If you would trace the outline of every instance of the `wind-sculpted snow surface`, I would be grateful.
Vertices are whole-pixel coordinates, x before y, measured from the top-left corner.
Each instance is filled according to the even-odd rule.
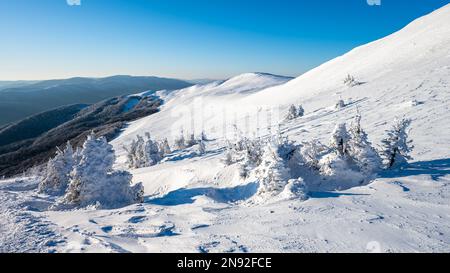
[[[110,210],[87,208],[68,211],[49,211],[46,207],[56,202],[51,196],[40,194],[32,187],[21,187],[19,182],[1,182],[1,196],[7,196],[1,204],[2,251],[20,251],[11,247],[15,237],[7,236],[2,222],[20,219],[5,208],[20,207],[52,225],[45,226],[66,238],[52,248],[36,247],[37,251],[84,252],[391,252],[450,252],[450,110],[450,4],[425,17],[417,20],[393,35],[358,48],[293,80],[260,73],[245,74],[224,82],[215,82],[167,93],[159,93],[164,102],[160,112],[131,123],[112,144],[116,153],[115,171],[129,171],[133,176],[133,182],[142,182],[145,190],[143,203]],[[167,138],[171,147],[176,147],[183,131],[184,144],[191,134],[199,135],[204,131],[208,137],[203,141],[200,154],[198,145],[173,149],[157,164],[129,169],[127,153],[123,147],[129,147],[138,134],[143,136],[147,131],[155,141]],[[382,170],[382,160],[392,147],[401,148],[408,163]],[[288,139],[294,149],[281,150],[268,141],[279,135]],[[409,127],[395,126],[403,130],[391,129],[396,117],[410,120]],[[288,118],[292,104],[303,108],[303,114]],[[30,240],[40,247],[39,231],[31,231]],[[349,74],[359,84],[343,84]],[[245,143],[244,148],[231,148],[230,144]],[[18,239],[17,246],[23,242],[26,249],[31,241]],[[414,140],[414,150],[410,150],[406,139]]]

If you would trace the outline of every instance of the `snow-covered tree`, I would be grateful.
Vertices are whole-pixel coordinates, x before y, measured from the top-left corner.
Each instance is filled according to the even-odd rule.
[[[204,155],[206,153],[206,149],[205,142],[202,140],[200,140],[198,144],[198,151],[199,155]]]
[[[298,117],[298,113],[297,109],[295,105],[291,105],[288,110],[288,113],[286,117],[286,120],[292,120],[297,118]]]
[[[351,87],[356,86],[362,84],[356,80],[352,75],[348,74],[346,78],[344,80],[344,84],[349,87]]]
[[[115,171],[112,169],[115,159],[115,155],[112,145],[108,144],[105,138],[97,138],[92,133],[87,139],[83,146],[81,153],[81,160],[74,168],[71,174],[70,183],[65,195],[59,202],[57,207],[84,207],[92,205],[98,206],[99,205],[103,208],[115,208],[135,203],[143,202],[143,187],[141,183],[131,186],[132,175],[124,171]]]
[[[332,134],[332,136],[330,140],[330,145],[329,143],[330,148],[338,153],[338,155],[343,156],[347,154],[347,143],[350,137],[347,130],[346,125],[345,123],[339,123],[341,124],[337,124]]]
[[[145,142],[143,149],[144,149],[144,161],[145,161],[142,167],[146,167],[153,166],[160,162],[162,158],[160,153],[159,148],[157,143],[151,139],[151,137],[149,133],[145,133],[146,137]]]
[[[144,138],[142,136],[138,135],[136,137],[134,155],[133,154],[134,160],[133,164],[134,163],[133,167],[136,168],[140,168],[146,166],[145,142]]]
[[[289,168],[287,168],[285,162],[279,154],[279,147],[275,144],[270,142],[264,147],[261,162],[258,167],[254,171],[255,175],[259,181],[260,185],[258,189],[257,195],[270,197],[271,196],[275,196],[281,193],[285,188],[290,177]]]
[[[298,108],[294,105],[291,105],[288,110],[288,112],[286,116],[285,120],[291,120],[295,119],[304,115],[304,110],[301,104]]]
[[[233,151],[231,142],[228,140],[227,139],[226,145],[224,149],[225,150],[224,155],[225,153],[224,159],[223,157],[222,161],[225,165],[229,166],[235,163],[233,157]]]
[[[361,116],[358,112],[351,126],[350,131],[350,137],[348,141],[346,150],[347,150],[348,155],[352,158],[353,162],[357,165],[361,172],[365,174],[372,174],[377,172],[381,167],[381,159],[377,152],[368,139],[368,135],[361,127]]]
[[[334,152],[328,154],[321,158],[319,162],[320,170],[320,175],[323,177],[321,178],[326,180],[333,185],[334,189],[347,188],[355,186],[360,185],[367,179],[367,176],[361,173],[355,166],[349,158],[345,157],[339,155]]]
[[[408,129],[411,123],[411,119],[402,119],[400,120],[396,119],[392,128],[386,131],[387,136],[382,141],[381,149],[380,154],[383,160],[383,162],[386,168],[390,168],[401,165],[407,163],[407,160],[411,160],[412,158],[410,154],[413,148],[412,141],[408,139]]]
[[[162,158],[163,157],[164,157],[172,152],[168,141],[166,137],[164,140],[158,143],[159,149]]]
[[[184,133],[182,130],[180,134],[174,141],[174,143],[175,149],[179,150],[183,150],[183,149],[187,148],[186,145],[185,136],[184,138]]]
[[[338,110],[344,108],[346,105],[344,101],[345,100],[339,99],[335,106],[335,109]]]
[[[192,147],[196,145],[197,143],[198,145],[198,141],[195,138],[195,137],[194,133],[191,133],[189,138],[186,142],[185,147],[186,145],[186,148]]]
[[[200,140],[204,141],[208,141],[208,138],[205,132],[206,131],[202,131],[201,133]]]
[[[272,137],[271,141],[277,148],[279,156],[284,160],[290,161],[289,160],[291,159],[298,147],[294,142],[290,141],[288,137],[284,136],[279,130],[277,134],[273,137]]]
[[[298,108],[298,115],[299,117],[303,117],[305,112],[305,111],[302,105],[299,105]]]
[[[301,200],[303,201],[308,199],[308,188],[305,182],[302,178],[297,178],[299,179],[290,179],[284,189],[282,193],[280,194],[283,199],[294,199]]]
[[[223,160],[226,165],[231,165],[239,162],[242,177],[247,177],[250,171],[260,164],[263,150],[263,143],[260,138],[250,139],[246,137],[241,136],[237,141],[233,142],[228,141],[224,160]]]
[[[126,151],[127,155],[127,163],[129,168],[137,168],[136,159],[137,148],[137,144],[136,140],[133,139],[131,143],[128,147],[124,145],[123,148]]]
[[[317,140],[313,140],[313,141],[303,143],[301,148],[300,151],[301,159],[303,162],[303,164],[309,168],[314,171],[319,171],[320,169],[319,161],[329,150],[329,148]]]
[[[146,133],[144,138],[139,135],[131,143],[128,147],[124,147],[127,153],[127,161],[130,168],[140,168],[149,167],[158,164],[166,155],[170,153],[170,147],[168,143],[167,139],[161,142],[153,141],[149,133]]]
[[[49,160],[46,166],[45,172],[45,176],[39,185],[38,190],[41,193],[45,193],[53,195],[59,195],[64,193],[68,186],[70,177],[70,173],[75,163],[73,149],[69,141],[63,151],[58,148],[57,152],[55,157]]]

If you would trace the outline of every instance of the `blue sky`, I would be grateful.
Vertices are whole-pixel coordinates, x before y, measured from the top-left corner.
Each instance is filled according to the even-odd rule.
[[[190,79],[199,78],[225,78],[245,72],[259,71],[285,75],[296,76],[357,46],[385,36],[400,29],[413,20],[450,2],[441,0],[381,0],[381,6],[369,6],[366,0],[207,0],[81,0],[81,6],[68,6],[65,0],[0,0],[0,80],[65,78],[75,76],[102,76],[118,74],[153,75]]]

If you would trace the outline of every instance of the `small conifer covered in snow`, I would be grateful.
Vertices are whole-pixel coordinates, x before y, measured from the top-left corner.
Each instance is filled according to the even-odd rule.
[[[344,84],[349,87],[351,87],[356,86],[362,84],[356,80],[352,75],[348,74],[346,78],[344,80]]]
[[[174,145],[176,150],[182,150],[186,148],[187,148],[185,139],[183,130],[180,134],[174,141]]]
[[[202,131],[200,136],[200,140],[204,141],[208,141],[208,138],[205,132],[206,131]]]
[[[153,166],[159,163],[166,155],[172,153],[167,139],[160,142],[158,142],[152,139],[149,133],[146,133],[144,138],[138,135],[135,140],[133,140],[129,146],[124,148],[127,153],[127,160],[129,168],[141,168]]]
[[[157,164],[161,161],[162,157],[160,153],[159,147],[157,143],[151,139],[150,133],[146,133],[146,138],[144,142],[144,163],[142,167],[146,167],[153,166]]]
[[[295,199],[303,201],[308,199],[308,188],[305,182],[302,178],[297,178],[299,179],[290,179],[282,192],[281,191],[280,197],[284,199]]]
[[[84,207],[92,205],[98,206],[99,205],[103,208],[116,208],[136,203],[143,202],[143,187],[141,183],[131,186],[132,175],[125,171],[115,171],[112,169],[115,159],[113,148],[110,144],[108,144],[105,138],[96,138],[92,133],[87,139],[83,146],[81,153],[81,160],[73,169],[71,176],[70,183],[65,195],[60,201],[57,206],[68,207]]]
[[[339,99],[335,106],[335,109],[338,110],[343,108],[347,105],[346,104],[343,99]]]
[[[38,190],[40,193],[44,193],[48,194],[55,195],[63,194],[67,188],[69,181],[70,177],[70,173],[75,163],[74,154],[73,149],[69,141],[66,147],[63,151],[58,148],[58,150],[55,157],[49,160],[46,166],[45,172],[45,176],[39,185]]]
[[[254,170],[255,175],[258,179],[260,184],[257,195],[261,196],[261,195],[269,197],[278,195],[284,190],[290,178],[289,168],[286,167],[285,162],[279,153],[279,147],[275,143],[269,142],[264,148],[262,157],[260,165]]]
[[[402,119],[400,120],[396,119],[392,128],[386,131],[387,136],[382,141],[381,150],[380,152],[385,168],[391,168],[396,166],[400,166],[408,162],[406,161],[412,159],[410,155],[413,148],[412,141],[408,139],[408,128],[411,124],[411,120],[407,119]]]
[[[285,120],[292,120],[297,118],[300,117],[304,116],[304,110],[301,104],[298,108],[294,105],[291,105],[288,110],[288,112],[286,116]]]
[[[337,124],[332,134],[332,136],[330,142],[330,148],[337,152],[340,156],[344,156],[347,152],[347,143],[350,137],[346,127],[346,123],[339,123],[341,124]]]
[[[204,155],[206,152],[206,148],[205,141],[201,140],[200,140],[198,144],[198,154],[200,155]]]
[[[191,133],[189,138],[186,142],[185,147],[186,145],[186,148],[192,147],[198,144],[198,142],[195,137],[194,133]]]
[[[161,157],[163,157],[171,153],[172,152],[168,141],[166,137],[164,140],[158,143],[160,153]]]
[[[298,108],[298,115],[299,117],[303,117],[305,113],[305,111],[302,105],[299,105]]]
[[[320,167],[319,163],[321,158],[329,151],[329,148],[317,140],[312,140],[314,141],[304,142],[300,150],[301,160],[302,160],[304,165],[314,171],[319,171]]]
[[[347,154],[351,157],[362,173],[367,174],[372,174],[377,172],[381,167],[381,159],[377,152],[368,139],[368,135],[361,127],[361,116],[358,112],[351,126],[350,131],[350,137],[347,144]]]
[[[258,138],[254,139],[250,139],[241,135],[237,141],[233,142],[228,141],[225,156],[224,163],[227,165],[231,165],[239,162],[242,177],[247,177],[250,171],[254,168],[260,164],[263,151],[262,152],[263,147],[262,140]]]

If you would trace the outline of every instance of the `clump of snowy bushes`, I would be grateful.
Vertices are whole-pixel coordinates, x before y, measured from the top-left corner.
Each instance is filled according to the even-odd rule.
[[[152,139],[149,133],[145,133],[145,138],[139,135],[133,140],[129,146],[123,146],[127,154],[127,159],[128,167],[133,169],[153,166],[161,162],[168,155],[172,153],[172,149],[176,150],[183,150],[198,145],[198,154],[202,155],[207,152],[205,142],[207,139],[205,133],[203,132],[198,140],[192,132],[187,140],[182,131],[181,134],[175,139],[173,149],[170,145],[166,137],[163,141],[157,141]]]
[[[251,139],[241,136],[235,143],[228,141],[224,161],[226,165],[230,165],[238,163],[240,168],[240,175],[243,177],[247,177],[250,170],[251,170],[260,164],[261,162],[263,150],[262,142],[261,138]]]
[[[332,133],[328,144],[323,144],[317,140],[296,144],[279,134],[275,137],[264,141],[260,138],[253,140],[241,136],[234,144],[229,142],[224,162],[228,165],[239,164],[242,177],[257,180],[259,184],[259,188],[255,196],[256,200],[265,200],[278,196],[303,199],[307,198],[307,193],[309,189],[328,190],[343,189],[361,185],[371,180],[381,169],[389,169],[405,162],[410,158],[409,154],[412,148],[408,139],[407,129],[410,123],[409,119],[396,121],[392,129],[387,132],[387,137],[382,142],[382,149],[378,152],[369,140],[367,134],[361,126],[361,117],[358,113],[348,129],[345,123],[338,124]]]
[[[302,105],[299,105],[297,108],[295,105],[291,105],[288,110],[288,112],[286,116],[285,120],[293,120],[299,117],[303,117],[304,115],[304,109]]]
[[[171,153],[171,149],[167,139],[158,142],[153,140],[152,139],[149,133],[145,133],[145,138],[139,135],[132,142],[129,146],[124,148],[127,153],[127,160],[129,168],[140,168],[152,166],[158,164],[166,155]]]
[[[346,78],[345,78],[343,82],[344,82],[345,85],[349,87],[353,87],[359,85],[361,85],[361,82],[357,81],[352,75],[348,74]]]
[[[58,151],[56,157],[48,162],[45,177],[41,182],[39,186],[39,192],[59,196],[57,203],[51,208],[56,209],[66,209],[93,206],[100,208],[116,208],[136,203],[143,203],[143,195],[144,191],[141,182],[132,186],[132,175],[125,171],[117,171],[113,170],[113,165],[115,161],[115,154],[112,146],[108,144],[105,138],[96,138],[94,134],[89,135],[82,148],[74,153],[69,143],[64,151]]]

